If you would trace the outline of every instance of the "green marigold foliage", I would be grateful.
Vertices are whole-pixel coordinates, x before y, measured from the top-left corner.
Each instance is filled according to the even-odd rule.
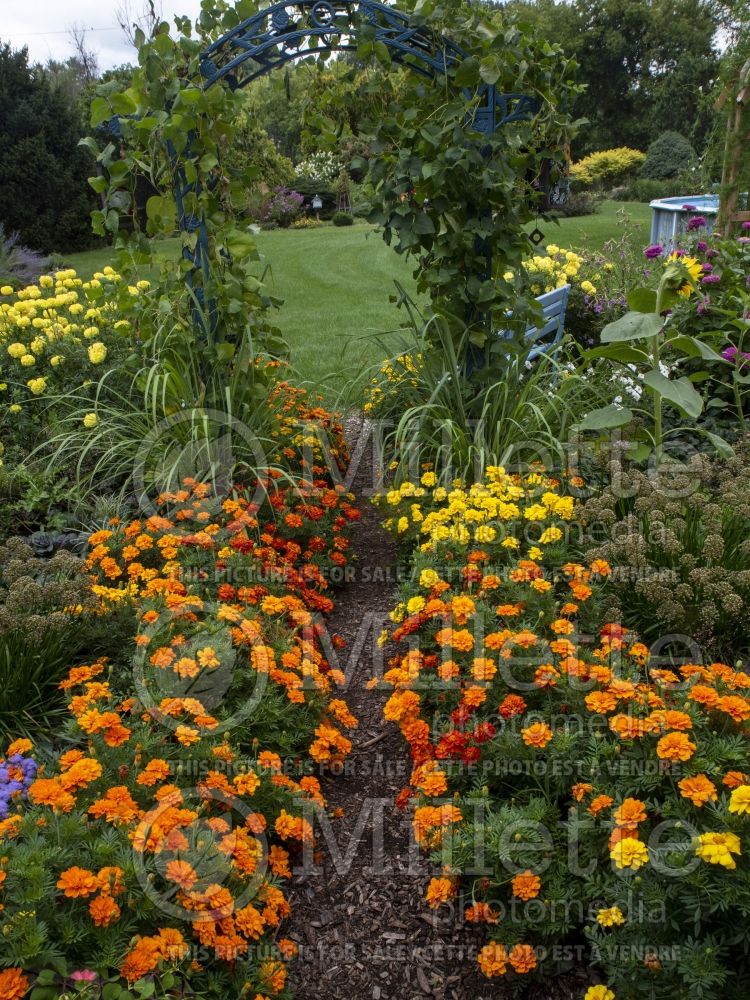
[[[593,153],[571,166],[571,178],[582,186],[603,186],[620,184],[637,171],[645,161],[647,155],[639,151],[625,146]]]
[[[681,134],[673,131],[669,131],[664,133],[649,146],[647,156],[640,173],[643,178],[661,180],[677,177],[681,173],[695,161],[696,156],[695,151],[689,141]]]

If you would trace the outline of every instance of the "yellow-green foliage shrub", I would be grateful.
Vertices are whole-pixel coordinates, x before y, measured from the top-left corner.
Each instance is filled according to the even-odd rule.
[[[612,186],[620,183],[639,169],[646,159],[646,154],[637,150],[626,147],[621,147],[593,153],[571,166],[571,178],[581,186]]]

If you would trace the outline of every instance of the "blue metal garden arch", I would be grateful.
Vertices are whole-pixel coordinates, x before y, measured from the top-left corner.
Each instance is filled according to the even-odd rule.
[[[281,0],[245,20],[209,46],[201,55],[200,65],[206,88],[222,83],[236,90],[286,63],[323,52],[357,50],[357,33],[364,24],[373,31],[375,41],[386,45],[394,61],[429,78],[439,78],[467,57],[467,53],[449,40],[420,25],[415,25],[407,14],[376,0]],[[508,123],[530,120],[541,109],[539,100],[527,94],[501,94],[493,85],[483,85],[478,91],[468,93],[480,99],[472,117],[473,126],[479,133],[489,135]],[[193,249],[184,249],[184,257],[193,264],[193,273],[208,266],[208,247],[204,221],[185,212],[186,196],[196,188],[188,182],[173,149],[169,149],[176,166],[176,199],[180,230],[198,234]],[[195,292],[202,299],[201,288]]]

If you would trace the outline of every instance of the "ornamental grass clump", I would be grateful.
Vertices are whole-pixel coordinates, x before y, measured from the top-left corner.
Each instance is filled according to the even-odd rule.
[[[582,484],[537,474],[513,475],[494,467],[480,483],[442,485],[433,471],[378,498],[389,528],[413,548],[413,572],[402,588],[381,642],[393,651],[380,684],[388,691],[384,718],[397,724],[411,752],[412,772],[396,803],[409,813],[416,839],[435,864],[425,905],[486,929],[487,941],[476,958],[483,973],[520,995],[533,982],[543,984],[575,962],[592,968],[606,984],[581,988],[580,998],[678,1000],[746,995],[750,989],[749,937],[743,916],[750,885],[747,860],[750,777],[747,761],[750,675],[731,660],[669,659],[650,649],[634,631],[603,614],[612,568],[606,559],[580,555],[579,509],[569,490]]]
[[[749,654],[750,643],[750,441],[737,447],[737,457],[730,460],[711,460],[706,456],[697,456],[688,470],[666,483],[636,469],[628,473],[620,489],[607,488],[581,507],[580,522],[599,539],[587,552],[588,558],[604,558],[614,567],[603,593],[605,616],[638,632],[650,642],[672,634],[671,648],[696,646],[708,657],[732,659]]]

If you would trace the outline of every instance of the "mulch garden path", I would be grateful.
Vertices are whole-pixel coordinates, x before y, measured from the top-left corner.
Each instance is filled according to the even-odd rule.
[[[500,981],[489,982],[476,967],[476,956],[485,940],[485,930],[471,927],[445,908],[434,913],[423,899],[430,877],[439,873],[419,851],[410,834],[410,814],[395,808],[394,797],[408,781],[411,770],[410,756],[396,726],[383,720],[382,708],[387,696],[366,686],[375,673],[379,675],[381,654],[373,642],[394,603],[396,552],[391,537],[380,526],[380,513],[371,505],[371,453],[359,466],[353,487],[361,510],[361,520],[355,524],[352,542],[357,575],[339,590],[329,628],[347,641],[341,664],[355,644],[363,620],[378,615],[342,695],[359,721],[350,756],[341,774],[323,776],[322,785],[330,810],[343,810],[342,818],[331,820],[331,844],[317,831],[315,870],[296,875],[291,884],[292,915],[284,931],[299,944],[300,956],[291,966],[291,985],[297,1000],[423,1000],[426,996],[448,1000],[487,1000],[511,997],[508,987]],[[531,986],[527,1000],[561,1000],[582,995],[582,978],[576,974],[547,987]],[[362,428],[362,418],[350,418],[346,429],[352,445]]]

